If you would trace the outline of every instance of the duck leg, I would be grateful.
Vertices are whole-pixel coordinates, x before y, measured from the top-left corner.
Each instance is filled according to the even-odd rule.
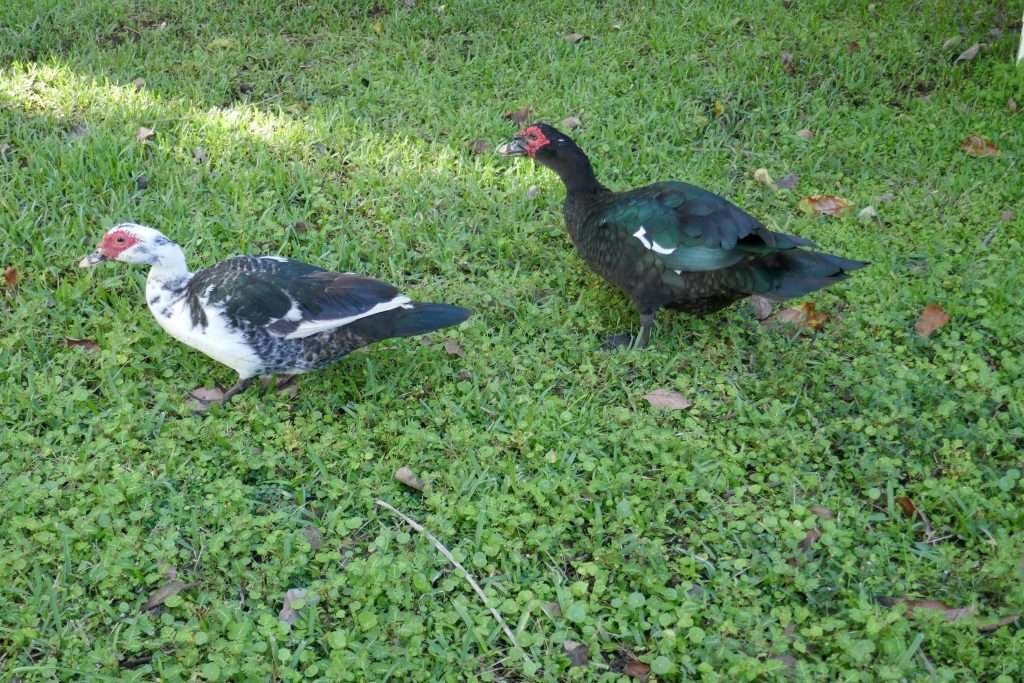
[[[255,377],[250,377],[246,378],[241,378],[231,387],[225,392],[223,397],[220,402],[223,405],[227,404],[232,397],[246,389],[254,381]]]
[[[646,347],[649,341],[651,332],[654,325],[656,314],[654,311],[649,313],[641,313],[640,317],[641,321],[641,329],[639,334],[633,341],[631,348],[637,350]]]

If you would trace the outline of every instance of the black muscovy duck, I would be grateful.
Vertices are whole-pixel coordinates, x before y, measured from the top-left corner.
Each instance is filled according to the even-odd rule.
[[[754,293],[779,300],[800,296],[842,280],[849,272],[868,264],[804,249],[814,244],[809,240],[768,230],[763,224],[725,199],[693,185],[674,181],[663,182],[624,192],[613,192],[597,180],[588,157],[569,137],[549,125],[536,122],[499,147],[498,153],[505,156],[527,155],[557,173],[566,187],[564,214],[567,230],[579,254],[597,273],[629,295],[641,316],[641,329],[633,344],[636,349],[647,345],[658,309],[666,307],[700,315],[714,312]],[[622,343],[622,337],[614,337],[611,345]]]
[[[123,222],[106,232],[97,250],[80,261],[80,267],[90,267],[107,260],[150,265],[145,294],[150,310],[160,325],[175,338],[237,371],[240,379],[224,394],[223,403],[245,388],[259,375],[293,375],[320,369],[356,349],[384,339],[417,335],[458,324],[469,318],[470,311],[452,305],[414,302],[387,283],[353,274],[327,271],[305,263],[277,256],[235,257],[194,273],[189,272],[182,248],[154,228]]]

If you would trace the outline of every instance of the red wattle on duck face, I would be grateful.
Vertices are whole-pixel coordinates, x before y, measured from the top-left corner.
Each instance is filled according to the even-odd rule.
[[[109,259],[116,259],[119,254],[138,243],[139,241],[138,237],[132,233],[126,230],[114,230],[105,235],[99,249],[104,256]]]
[[[522,131],[520,134],[526,141],[526,149],[527,153],[531,158],[534,157],[537,151],[550,143],[550,141],[538,126],[530,126]]]

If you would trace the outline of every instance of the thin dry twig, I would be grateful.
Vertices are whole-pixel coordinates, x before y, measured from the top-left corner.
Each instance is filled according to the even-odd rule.
[[[521,653],[524,660],[532,666],[529,656],[519,645],[513,633],[499,612],[490,605],[483,590],[465,568],[437,538],[416,521],[383,500],[377,499],[375,505],[384,508],[400,518],[413,529],[427,538],[434,546],[455,568],[459,570],[501,627],[512,646]]]

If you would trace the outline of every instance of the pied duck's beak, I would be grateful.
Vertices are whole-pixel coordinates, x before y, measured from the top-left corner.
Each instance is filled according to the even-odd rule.
[[[497,154],[504,156],[519,156],[528,154],[526,143],[524,139],[520,136],[516,136],[501,145],[496,150]]]
[[[99,249],[97,250],[86,256],[79,261],[78,266],[81,268],[87,268],[92,267],[108,259],[103,255]]]

